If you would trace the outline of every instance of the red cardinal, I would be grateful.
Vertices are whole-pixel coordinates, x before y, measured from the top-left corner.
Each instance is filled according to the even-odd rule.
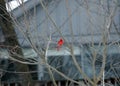
[[[64,41],[61,37],[57,44],[57,49],[59,52],[60,47],[63,45]]]

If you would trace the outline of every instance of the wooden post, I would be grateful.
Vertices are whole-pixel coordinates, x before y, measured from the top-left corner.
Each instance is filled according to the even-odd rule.
[[[58,81],[58,86],[61,86],[61,83],[62,82]]]
[[[45,83],[45,86],[47,86],[47,83]]]
[[[15,86],[18,86],[17,82],[16,84],[15,82]]]

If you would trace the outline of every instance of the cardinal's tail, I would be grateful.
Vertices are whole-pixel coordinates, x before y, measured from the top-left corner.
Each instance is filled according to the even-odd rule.
[[[57,50],[58,52],[60,47],[58,46],[57,46]]]
[[[57,46],[57,51],[59,51],[60,50],[60,46]]]

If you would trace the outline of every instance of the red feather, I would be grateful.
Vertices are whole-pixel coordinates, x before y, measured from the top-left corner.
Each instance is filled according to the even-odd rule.
[[[64,44],[64,40],[62,38],[58,41],[57,45],[57,49],[58,51],[60,47]]]

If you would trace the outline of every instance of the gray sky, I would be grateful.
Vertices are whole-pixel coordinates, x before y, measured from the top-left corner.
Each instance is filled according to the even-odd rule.
[[[6,5],[8,11],[10,11],[16,8],[20,5],[22,0],[14,0],[12,1],[11,1],[7,4]],[[25,2],[29,0],[23,0]],[[8,5],[9,3],[9,7]]]

